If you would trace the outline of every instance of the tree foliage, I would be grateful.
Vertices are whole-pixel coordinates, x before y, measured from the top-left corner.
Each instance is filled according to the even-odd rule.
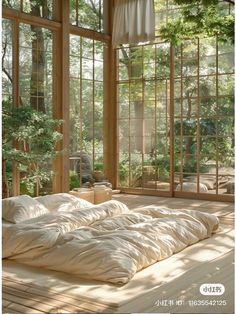
[[[48,181],[53,173],[48,172],[45,167],[42,167],[42,164],[48,162],[58,154],[56,147],[57,142],[62,139],[62,134],[55,129],[63,122],[60,120],[54,119],[43,113],[35,110],[29,106],[15,107],[10,103],[6,101],[3,101],[2,106],[2,155],[3,161],[8,161],[17,162],[19,168],[23,174],[22,181],[24,181],[30,185],[35,185],[36,183],[40,186],[42,181]]]
[[[229,6],[234,6],[234,1],[228,0],[174,0],[174,2],[182,8],[180,16],[175,20],[166,24],[166,25],[161,27],[160,33],[163,38],[170,41],[174,44],[178,44],[187,38],[195,38],[201,36],[206,36],[208,37],[217,36],[219,40],[224,42],[229,41],[234,44],[234,14],[229,12]]]
[[[84,28],[92,29],[98,31],[102,31],[103,29],[103,1],[99,0],[81,0],[77,3],[78,2],[74,0],[70,0],[70,17],[72,24],[75,24]],[[78,6],[78,11],[77,9]]]

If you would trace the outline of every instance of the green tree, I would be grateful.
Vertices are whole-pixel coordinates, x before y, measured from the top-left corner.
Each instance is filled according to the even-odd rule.
[[[228,0],[174,0],[174,3],[182,7],[180,16],[175,20],[172,21],[161,27],[160,33],[163,38],[175,44],[179,43],[188,38],[195,38],[203,35],[208,37],[217,36],[220,41],[230,41],[234,44],[234,14],[230,7],[234,7],[234,1]]]
[[[31,106],[14,107],[8,101],[3,101],[2,106],[2,148],[3,170],[3,197],[8,197],[10,193],[6,171],[7,162],[16,162],[21,173],[21,181],[26,183],[27,187],[32,190],[32,186],[37,188],[41,187],[42,182],[49,181],[52,174],[45,169],[45,164],[58,154],[56,147],[57,142],[62,139],[62,134],[55,129],[63,122],[60,120],[56,120],[41,112],[36,111]],[[36,190],[36,196],[38,193]]]

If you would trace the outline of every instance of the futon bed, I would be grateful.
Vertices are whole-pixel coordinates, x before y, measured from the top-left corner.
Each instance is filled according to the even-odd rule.
[[[126,205],[116,200],[112,200],[98,205],[94,205],[66,193],[61,193],[32,199],[28,196],[19,196],[3,200],[3,219],[9,223],[3,230],[3,258],[32,266],[40,267],[76,275],[83,278],[109,282],[115,284],[126,284],[137,272],[182,250],[188,246],[211,236],[218,229],[218,218],[214,215],[193,210],[172,210],[165,207],[155,206],[147,206],[130,211]]]

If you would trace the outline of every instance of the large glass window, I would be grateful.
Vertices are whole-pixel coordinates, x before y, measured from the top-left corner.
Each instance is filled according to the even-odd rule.
[[[95,180],[94,170],[104,170],[109,177],[112,166],[104,164],[104,160],[111,160],[117,151],[114,170],[118,169],[118,187],[142,193],[184,196],[188,193],[204,193],[217,199],[231,199],[234,192],[234,118],[233,101],[234,81],[233,46],[216,38],[205,38],[186,40],[180,45],[174,46],[160,38],[160,28],[180,16],[182,9],[171,0],[154,0],[156,19],[156,40],[150,43],[136,45],[120,45],[117,49],[117,68],[112,71],[113,53],[106,50],[110,47],[110,37],[104,34],[108,29],[107,13],[112,1],[106,0],[70,0],[69,2],[53,0],[32,1],[28,0],[3,0],[2,51],[2,98],[17,106],[29,106],[50,116],[62,117],[66,121],[62,128],[65,138],[58,146],[65,150],[62,157],[58,157],[52,168],[52,161],[44,165],[49,173],[53,169],[58,169],[52,189],[52,182],[43,184],[40,194],[68,189],[68,168],[62,176],[64,180],[60,181],[62,168],[68,166],[67,154],[69,151],[70,187],[77,187],[86,182]],[[111,122],[117,117],[117,142],[112,143],[114,136],[103,130],[105,125],[111,126],[109,113],[112,113]],[[19,174],[15,166],[7,165],[9,173],[13,172],[15,177],[13,188],[16,194],[24,171]],[[222,15],[233,10],[231,4],[223,1],[218,4]],[[113,79],[117,81],[117,104],[114,103],[113,90]],[[69,38],[69,46],[59,51]],[[21,194],[26,191],[21,183]],[[104,115],[104,97],[107,102]],[[109,63],[106,71],[104,59]],[[117,73],[117,78],[113,77],[113,73]],[[69,77],[69,89],[66,83]],[[69,129],[69,146],[67,142]],[[69,60],[69,72],[67,65]]]
[[[53,65],[52,42],[53,40],[51,31],[45,28],[38,27],[31,25],[21,23],[19,29],[19,97],[21,106],[30,106],[36,110],[52,116],[53,108],[52,98],[53,90],[53,76],[52,69]],[[28,192],[39,194],[46,194],[52,191],[52,180],[42,180],[40,186],[38,186],[39,191],[24,191],[28,184],[24,184],[24,180],[21,180],[21,194]],[[48,161],[38,165],[40,168],[47,169],[48,173],[52,172],[52,161]],[[20,175],[24,178],[24,172]]]
[[[180,92],[175,94],[175,120],[174,124],[175,130],[175,159],[179,162],[175,174],[176,191],[195,192],[217,194],[233,194],[234,180],[234,121],[233,104],[234,80],[233,47],[224,43],[217,42],[215,38],[210,39],[206,39],[187,41],[176,49],[175,56],[175,62],[179,67],[175,74],[176,89]]]
[[[40,111],[52,116],[53,108],[53,101],[52,97],[53,93],[53,57],[52,48],[53,36],[51,31],[45,28],[35,26],[28,24],[19,23],[19,28],[13,28],[13,23],[9,20],[3,19],[2,56],[2,82],[3,98],[10,106],[14,103],[15,106],[30,106],[36,110]],[[19,163],[20,181],[20,194],[31,194],[31,195],[48,193],[52,191],[52,181],[41,179],[40,188],[36,191],[32,185],[28,183],[25,176],[27,167]],[[8,181],[11,185],[13,173],[12,164],[7,161],[6,166]],[[37,167],[46,169],[48,173],[52,172],[52,161],[40,163]],[[18,38],[15,33],[19,34],[19,41],[12,43],[12,38]],[[20,86],[13,86],[17,80]],[[15,55],[18,50],[19,54]],[[14,87],[14,96],[13,94]]]
[[[44,184],[38,192],[42,194],[65,189],[63,185],[67,185],[67,174],[65,174],[65,183],[60,181],[62,168],[65,163],[69,162],[73,180],[80,183],[86,181],[86,167],[90,168],[88,177],[93,179],[93,170],[103,171],[104,150],[103,145],[103,105],[104,99],[103,54],[104,44],[97,40],[91,39],[96,37],[95,32],[104,32],[104,17],[109,2],[105,0],[86,1],[82,0],[69,1],[69,12],[65,12],[68,8],[64,1],[50,0],[35,1],[21,0],[3,1],[3,14],[13,21],[3,20],[2,70],[3,74],[3,99],[16,106],[29,106],[50,116],[64,117],[66,126],[59,129],[65,132],[65,139],[68,134],[66,127],[70,123],[70,145],[66,148],[67,140],[57,144],[57,149],[65,148],[64,152],[56,159],[55,163],[50,162],[42,165],[42,169],[46,169],[49,174],[53,168],[56,172],[55,180]],[[9,168],[14,182],[13,186],[14,194],[21,193],[34,194],[35,191],[28,191],[24,183],[24,168],[17,171],[16,167]],[[61,53],[66,63],[70,57],[70,89],[60,81],[62,77],[67,77],[67,71],[55,53],[60,48],[62,35],[66,41],[68,34],[70,38],[70,47],[65,47]],[[70,96],[70,119],[68,122],[64,108],[69,102],[61,104],[61,97],[66,100]],[[67,30],[74,32],[76,30],[72,26],[78,26],[76,32],[78,36],[72,35],[61,31],[63,24]],[[83,166],[85,158],[87,162],[85,169]],[[69,161],[65,156],[70,152]],[[78,159],[78,153],[84,155]],[[89,30],[87,34],[82,28]],[[57,98],[59,103],[53,103]],[[63,12],[64,18],[59,14]],[[56,18],[57,24],[52,20]],[[67,54],[70,48],[70,56]]]
[[[93,170],[103,170],[103,81],[103,54],[104,44],[98,41],[73,35],[70,38],[70,177],[71,187],[77,187],[86,182],[93,182]]]
[[[170,45],[167,43],[157,43],[150,45],[143,45],[135,47],[123,47],[118,50],[119,61],[118,74],[118,86],[119,130],[118,134],[119,148],[119,185],[123,187],[160,190],[169,191],[170,163],[169,130],[170,125],[169,106],[169,94],[170,90],[169,73],[169,63]]]
[[[118,118],[118,185],[122,188],[144,192],[148,189],[159,191],[171,191],[170,181],[175,194],[198,193],[203,193],[217,196],[234,194],[234,96],[234,69],[233,46],[225,42],[221,42],[214,38],[203,38],[194,40],[185,40],[183,44],[173,47],[174,55],[172,60],[170,56],[170,47],[168,43],[159,43],[147,45],[129,46],[123,46],[117,49],[118,58],[117,97],[119,111]],[[155,1],[156,21],[156,34],[158,37],[160,27],[178,16],[181,9],[170,1]],[[228,4],[221,10],[229,10]],[[174,166],[170,167],[171,158]],[[175,79],[170,81],[172,74]],[[170,111],[174,116],[170,118]]]

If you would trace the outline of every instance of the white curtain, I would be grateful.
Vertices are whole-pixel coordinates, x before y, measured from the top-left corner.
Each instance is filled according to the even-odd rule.
[[[113,24],[112,43],[114,47],[120,44],[124,44],[131,43],[135,44],[141,42],[145,42],[154,40],[155,36],[155,18],[154,5],[153,0],[115,0],[114,16],[113,20]]]

